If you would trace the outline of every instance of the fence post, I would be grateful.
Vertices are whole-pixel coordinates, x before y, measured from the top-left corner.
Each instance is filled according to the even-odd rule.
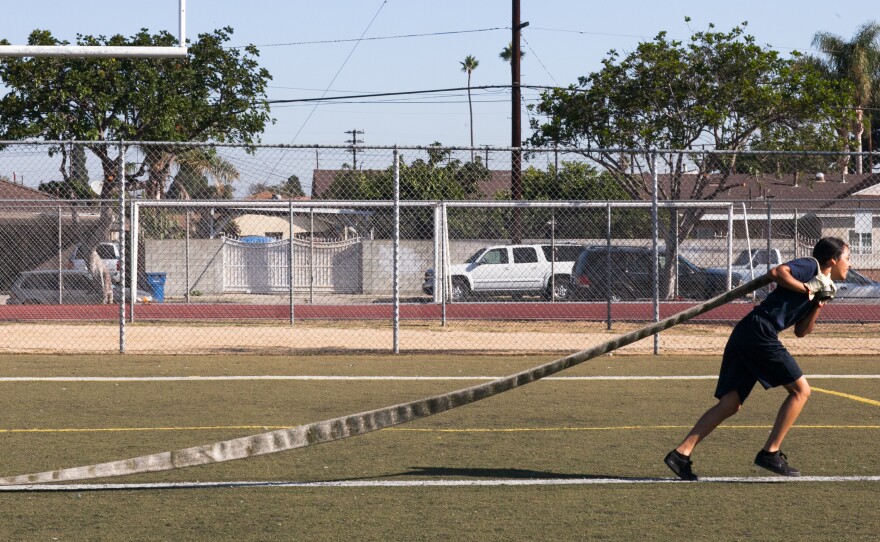
[[[679,220],[679,212],[677,207],[672,209],[674,213],[674,246],[675,248],[673,256],[674,260],[674,294],[673,298],[678,300],[679,294],[679,281],[680,277],[679,262],[680,245],[679,232],[680,225]]]
[[[610,200],[607,204],[606,243],[606,283],[607,315],[606,319],[607,323],[607,330],[611,330],[612,326],[612,283],[613,277],[611,263],[611,257],[612,213],[612,206]]]
[[[126,302],[124,292],[124,280],[126,268],[125,263],[125,192],[126,188],[125,169],[125,152],[124,141],[120,139],[119,146],[119,207],[118,211],[119,223],[120,274],[119,331],[119,349],[120,353],[125,353],[126,348],[125,337],[125,330],[126,326],[125,317],[125,310]],[[132,289],[132,295],[136,297],[136,292]]]
[[[727,288],[728,290],[732,289],[732,268],[734,225],[733,206],[732,202],[728,207],[728,225],[727,248]]]
[[[186,231],[185,236],[185,301],[188,305],[190,302],[190,239],[191,217],[191,209],[186,207],[185,222]]]
[[[314,305],[315,259],[315,239],[314,216],[314,208],[310,206],[310,233],[309,256],[309,304]]]
[[[61,223],[62,219],[62,215],[61,206],[59,205],[57,209],[57,236],[58,258],[58,304],[62,304],[62,289],[63,285],[62,272],[63,267],[62,256],[62,227]]]
[[[133,200],[131,204],[130,229],[129,233],[131,248],[131,255],[130,259],[131,263],[130,272],[130,285],[132,300],[129,315],[129,322],[135,322],[135,317],[134,300],[136,299],[138,286],[138,272],[139,242],[140,238],[139,233],[139,205]]]
[[[772,217],[771,213],[772,205],[768,200],[767,205],[767,258],[768,260],[767,264],[769,269],[770,262],[770,258],[772,242]]]
[[[441,205],[441,223],[440,230],[441,250],[439,259],[440,263],[435,275],[439,273],[441,277],[440,285],[441,303],[441,314],[442,326],[446,327],[447,321],[447,298],[450,292],[450,288],[448,272],[450,255],[449,254],[448,221],[448,211],[445,201]]]
[[[652,188],[652,236],[653,258],[653,279],[654,287],[653,304],[654,322],[659,322],[659,223],[658,198],[659,178],[657,168],[657,151],[652,149],[650,158],[653,181]],[[654,334],[654,354],[659,355],[659,334]]]
[[[400,219],[400,189],[399,152],[396,144],[393,153],[394,188],[393,233],[394,238],[393,245],[393,352],[396,354],[400,352],[399,346],[400,322],[399,273]]]
[[[440,284],[441,280],[439,260],[440,258],[440,235],[441,227],[440,220],[441,212],[439,203],[435,203],[433,210],[433,262],[432,266],[434,270],[433,291],[432,301],[436,303],[440,301]]]
[[[292,200],[289,200],[289,252],[288,265],[289,271],[288,275],[289,297],[289,321],[290,325],[294,325],[294,241],[294,217]]]

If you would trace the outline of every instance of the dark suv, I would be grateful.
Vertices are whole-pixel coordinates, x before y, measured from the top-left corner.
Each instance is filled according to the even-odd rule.
[[[576,262],[572,272],[572,286],[575,296],[590,300],[606,300],[610,297],[611,301],[624,300],[653,299],[653,249],[646,247],[613,247],[609,248],[600,246],[592,246],[584,249]],[[697,299],[707,299],[727,291],[727,271],[703,269],[679,255],[678,262],[678,289],[676,298]],[[660,273],[660,298],[667,298],[667,284],[663,279],[667,262],[665,253],[662,248],[659,255]],[[735,274],[732,279],[732,286],[736,288],[742,281]],[[610,255],[610,270],[608,264]]]

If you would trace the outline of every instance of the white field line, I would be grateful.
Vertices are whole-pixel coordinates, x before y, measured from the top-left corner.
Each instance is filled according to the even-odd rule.
[[[586,485],[678,484],[709,483],[849,483],[880,482],[880,476],[840,476],[762,477],[704,477],[696,482],[686,482],[673,478],[579,478],[448,480],[373,480],[307,482],[277,481],[182,482],[91,484],[40,484],[9,486],[0,486],[0,492],[131,490],[158,489],[201,489],[247,487],[310,488],[388,488],[411,487],[483,487],[506,486],[561,486]]]
[[[262,380],[297,381],[491,381],[500,377],[494,376],[350,376],[321,375],[228,375],[224,376],[154,376],[132,377],[92,377],[84,376],[62,377],[0,377],[0,382],[153,382],[176,381],[258,381]],[[543,381],[609,381],[650,380],[716,380],[718,375],[683,375],[681,376],[579,376],[545,377]],[[880,374],[849,375],[818,374],[808,374],[808,379],[880,379]]]

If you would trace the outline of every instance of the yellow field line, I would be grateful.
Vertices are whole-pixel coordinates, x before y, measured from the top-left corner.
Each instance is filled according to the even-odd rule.
[[[0,429],[0,433],[71,433],[94,432],[117,432],[160,431],[192,431],[240,429],[245,430],[270,430],[283,429],[294,427],[294,425],[276,426],[253,425],[244,425],[240,426],[201,426],[179,427],[140,427],[122,428],[118,427],[110,428],[39,428],[17,429]]]
[[[819,392],[837,396],[842,397],[867,404],[875,406],[880,406],[880,401],[873,400],[858,396],[826,389],[811,386],[811,389]]]
[[[525,432],[604,431],[690,429],[692,426],[674,425],[655,425],[651,426],[637,425],[630,426],[576,427],[502,428],[471,428],[449,429],[413,428],[387,428],[382,431],[391,431],[425,433],[510,433]],[[43,433],[83,433],[106,432],[187,431],[228,430],[273,430],[290,428],[291,426],[242,425],[238,426],[191,426],[169,427],[63,428],[0,429],[0,434]],[[880,429],[880,425],[795,425],[796,429]],[[722,425],[718,429],[770,429],[772,425]]]

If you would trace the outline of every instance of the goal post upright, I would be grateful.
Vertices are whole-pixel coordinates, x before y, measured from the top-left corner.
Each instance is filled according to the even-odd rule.
[[[185,12],[185,0],[178,0],[179,4],[178,46],[161,47],[157,46],[96,46],[62,45],[43,46],[29,45],[0,45],[0,58],[5,57],[21,58],[26,57],[79,58],[185,58],[188,53],[185,30],[186,21]]]

